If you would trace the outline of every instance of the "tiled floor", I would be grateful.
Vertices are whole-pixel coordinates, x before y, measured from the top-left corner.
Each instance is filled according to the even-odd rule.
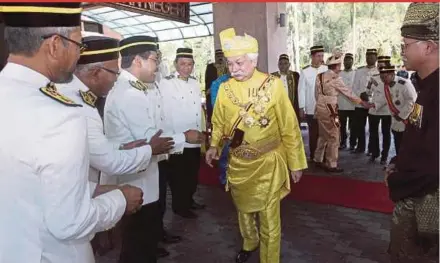
[[[386,252],[389,240],[389,215],[340,207],[297,202],[291,199],[282,201],[282,263],[361,263],[388,262]],[[236,213],[229,194],[216,187],[199,186],[198,198],[209,206],[205,211],[199,212],[199,218],[194,220],[181,219],[170,212],[166,214],[167,227],[174,233],[184,236],[184,241],[178,244],[167,247],[172,255],[158,262],[170,263],[233,263],[235,254],[241,246],[241,240],[238,230]],[[377,164],[368,164],[368,157],[364,154],[351,154],[347,151],[340,151],[340,166],[346,170],[343,174],[333,175],[311,168],[310,173],[332,176],[343,176],[370,181],[381,181],[383,177],[382,165]],[[116,263],[118,251],[114,250],[105,256],[97,258],[97,263]],[[254,263],[258,262],[257,252],[249,262]],[[392,146],[390,157],[394,156],[394,150]]]

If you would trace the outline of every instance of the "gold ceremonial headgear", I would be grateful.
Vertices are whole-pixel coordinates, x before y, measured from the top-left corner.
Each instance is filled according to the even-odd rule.
[[[234,28],[229,28],[220,32],[219,36],[223,52],[225,57],[230,57],[241,56],[245,54],[252,53],[258,53],[258,41],[253,37],[249,35],[245,34],[242,36],[237,36]]]

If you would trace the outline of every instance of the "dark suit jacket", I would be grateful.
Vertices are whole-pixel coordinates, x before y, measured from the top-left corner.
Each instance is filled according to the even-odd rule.
[[[289,71],[287,75],[288,89],[288,95],[297,116],[298,121],[300,121],[299,112],[298,92],[298,88],[299,78],[300,76],[298,72],[293,71]],[[282,77],[281,76],[279,72],[275,72],[271,74],[278,77]]]

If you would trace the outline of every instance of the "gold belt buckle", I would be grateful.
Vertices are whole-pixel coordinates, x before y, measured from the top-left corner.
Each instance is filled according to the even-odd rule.
[[[233,155],[239,158],[245,159],[252,160],[259,158],[261,155],[261,153],[257,150],[243,145],[238,147],[232,151]]]

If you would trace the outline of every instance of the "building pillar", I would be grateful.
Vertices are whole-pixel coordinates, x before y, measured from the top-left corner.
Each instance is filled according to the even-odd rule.
[[[252,3],[230,2],[213,3],[214,40],[216,49],[221,48],[219,37],[219,32],[227,28],[231,27],[235,28],[237,34],[242,35],[245,33],[252,36],[258,40],[259,46],[259,54],[258,69],[264,72],[273,72],[278,70],[278,58],[280,54],[287,52],[287,20],[285,27],[280,27],[277,19],[281,13],[286,13],[286,3]]]

